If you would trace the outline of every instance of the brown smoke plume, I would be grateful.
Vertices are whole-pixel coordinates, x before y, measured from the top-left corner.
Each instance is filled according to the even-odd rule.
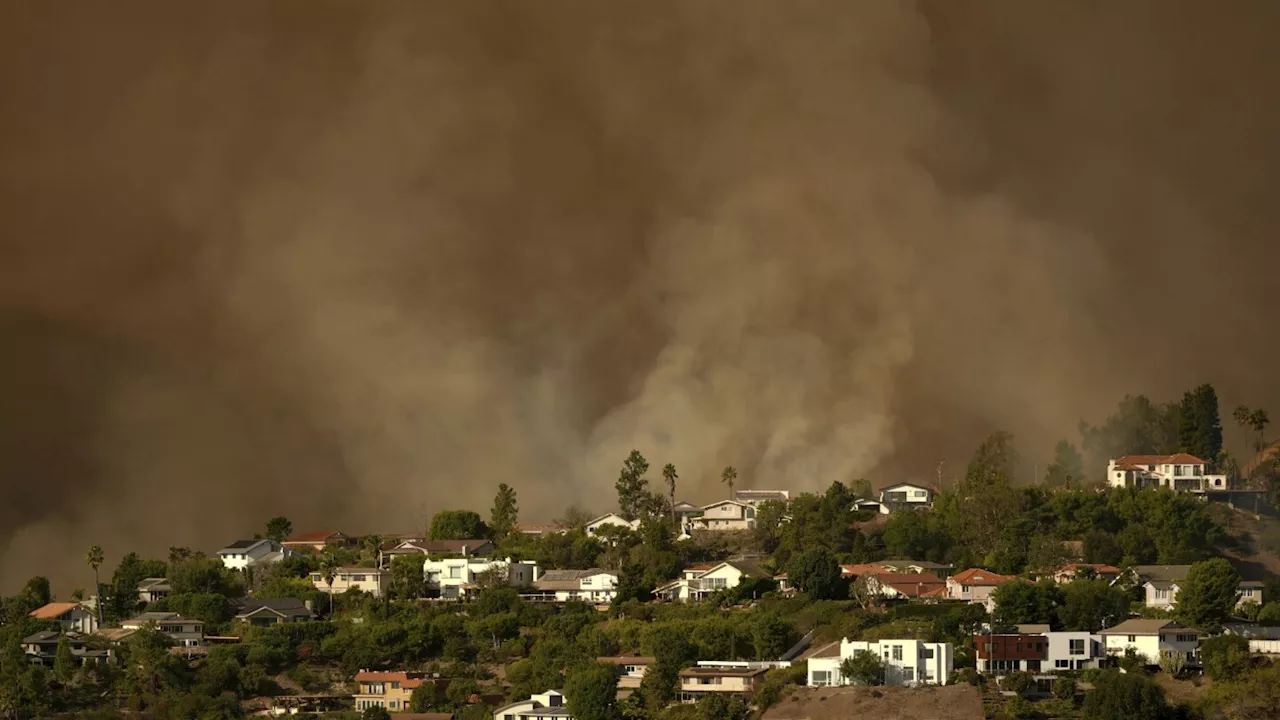
[[[1013,430],[1032,459],[1130,391],[1165,397],[1207,380],[1228,400],[1264,404],[1276,397],[1270,369],[1280,162],[1280,101],[1272,90],[1280,9],[1266,0],[1214,3],[846,2],[360,2],[282,0],[270,3],[13,3],[0,7],[0,384],[0,584],[9,589],[37,571],[54,576],[62,593],[83,583],[85,546],[162,554],[170,544],[213,549],[284,513],[301,529],[408,531],[442,506],[486,510],[499,481],[515,486],[526,519],[547,519],[571,503],[605,510],[620,461],[632,447],[680,469],[682,498],[715,499],[719,467],[736,464],[747,484],[810,490],[859,475],[884,482],[961,464],[992,428]]]

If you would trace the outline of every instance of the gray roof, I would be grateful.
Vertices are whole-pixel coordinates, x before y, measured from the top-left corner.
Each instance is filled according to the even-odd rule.
[[[59,631],[40,631],[22,639],[22,644],[58,644],[61,634]],[[73,643],[82,643],[84,637],[82,634],[75,632],[66,632],[68,640]]]
[[[124,622],[131,624],[141,624],[151,622],[178,622],[190,624],[199,624],[203,625],[202,621],[196,619],[184,617],[178,613],[170,612],[144,612]]]
[[[772,578],[772,574],[766,572],[761,569],[759,560],[755,559],[740,559],[736,560],[730,560],[725,563],[735,568],[747,576],[758,578]]]
[[[240,550],[250,548],[264,541],[263,539],[252,539],[248,540],[239,540],[230,544],[218,552],[223,552],[227,550]]]
[[[1280,639],[1280,627],[1266,626],[1244,623],[1231,623],[1222,625],[1225,633],[1242,637],[1249,639],[1264,639],[1271,640]]]
[[[1239,587],[1260,588],[1264,588],[1266,584],[1261,581],[1253,580],[1245,580],[1240,583]]]
[[[1174,582],[1184,580],[1191,569],[1191,565],[1133,565],[1131,569],[1142,581],[1155,581]]]
[[[292,617],[306,616],[311,617],[312,613],[303,602],[295,598],[265,598],[259,599],[245,598],[234,602],[238,617],[243,617],[259,611],[265,608],[285,616]]]
[[[1106,635],[1149,635],[1173,631],[1183,631],[1190,633],[1201,634],[1199,630],[1187,627],[1168,619],[1129,619],[1113,627],[1102,630],[1099,634]]]

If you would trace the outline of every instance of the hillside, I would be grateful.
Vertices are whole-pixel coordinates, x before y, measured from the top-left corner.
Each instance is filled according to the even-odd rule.
[[[1252,511],[1233,509],[1221,504],[1215,504],[1212,509],[1214,518],[1225,525],[1233,542],[1232,546],[1222,548],[1223,552],[1232,562],[1246,579],[1266,581],[1280,581],[1280,520],[1266,515],[1254,515]]]
[[[848,718],[899,718],[915,720],[980,720],[984,717],[981,696],[976,688],[967,684],[938,687],[909,688],[893,687],[870,688],[866,687],[799,688],[763,714],[763,720],[834,720]]]

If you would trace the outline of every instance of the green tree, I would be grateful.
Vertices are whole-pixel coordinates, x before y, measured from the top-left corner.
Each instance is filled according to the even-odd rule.
[[[884,663],[872,652],[860,651],[840,661],[840,674],[845,681],[862,685],[878,685],[883,683],[885,668]]]
[[[436,684],[429,682],[422,682],[419,686],[414,689],[411,695],[409,705],[409,711],[416,713],[424,713],[428,712],[439,702]]]
[[[815,547],[792,557],[786,567],[789,583],[814,599],[819,600],[837,599],[847,594],[839,564],[830,551],[823,547]]]
[[[755,541],[767,552],[772,553],[777,549],[782,539],[783,529],[788,510],[786,503],[779,500],[766,500],[758,505],[756,509],[756,522],[752,531]]]
[[[1256,620],[1260,625],[1270,627],[1280,626],[1280,602],[1274,601],[1266,603],[1260,610],[1257,616]]]
[[[576,669],[568,675],[565,685],[565,692],[567,708],[575,720],[615,720],[620,717],[617,705],[617,679],[616,666],[593,662]]]
[[[1176,598],[1175,615],[1183,624],[1210,632],[1216,632],[1231,616],[1239,599],[1240,575],[1225,558],[1217,558],[1193,564],[1179,590]]]
[[[370,705],[364,709],[361,715],[361,720],[391,720],[391,715],[386,708],[376,705]]]
[[[329,614],[332,615],[333,609],[333,583],[340,565],[332,554],[325,553],[320,562],[319,572],[326,583],[329,602]]]
[[[662,474],[669,493],[669,497],[673,523],[675,523],[676,484],[678,477],[674,464],[668,463],[663,468]]]
[[[68,638],[65,632],[60,634],[53,665],[54,674],[58,681],[65,684],[69,681],[74,673],[74,669],[73,658]]]
[[[619,574],[619,579],[612,605],[616,608],[629,601],[648,602],[652,597],[652,586],[646,580],[646,571],[642,564],[636,563],[629,563],[623,567]]]
[[[1216,464],[1223,447],[1222,430],[1219,414],[1219,405],[1216,392],[1211,384],[1203,384],[1185,393],[1179,411],[1179,441],[1181,450],[1202,459],[1211,464]]]
[[[429,536],[431,540],[459,540],[485,538],[488,534],[488,529],[478,514],[468,510],[442,510],[433,516],[430,526]]]
[[[1066,701],[1074,701],[1078,687],[1078,685],[1074,678],[1063,676],[1054,681],[1052,691],[1055,698]]]
[[[648,482],[644,476],[650,466],[638,450],[632,450],[624,463],[615,487],[618,495],[619,513],[624,519],[630,521],[640,516],[644,508],[646,499]]]
[[[1162,720],[1168,711],[1168,706],[1162,689],[1141,673],[1120,673],[1112,671],[1103,673],[1094,680],[1095,690],[1087,694],[1083,708],[1083,720]]]
[[[1102,530],[1095,530],[1087,533],[1084,537],[1084,560],[1089,563],[1114,565],[1119,565],[1124,557],[1124,551],[1113,533]]]
[[[1201,647],[1201,657],[1205,673],[1216,682],[1238,680],[1244,677],[1252,668],[1252,660],[1248,641],[1240,636],[1223,634],[1205,639]]]
[[[175,564],[168,568],[168,577],[173,594],[202,593],[213,593],[232,596],[236,591],[236,579],[231,571],[227,569],[218,557],[199,557]]]
[[[95,605],[98,615],[97,620],[100,627],[103,623],[103,618],[102,614],[103,602],[99,580],[98,570],[104,560],[104,553],[101,547],[97,545],[92,545],[87,552],[86,557],[86,562],[93,569],[95,582],[94,585],[96,598]]]
[[[732,466],[727,466],[722,470],[721,477],[721,481],[728,487],[730,500],[734,497],[733,491],[738,475],[738,471]]]
[[[992,595],[995,607],[992,620],[997,627],[1004,627],[1027,623],[1046,624],[1053,622],[1062,598],[1062,592],[1053,582],[1048,580],[1033,584],[1023,581],[1008,582],[997,586]]]
[[[1102,580],[1094,579],[1077,579],[1062,587],[1062,604],[1057,610],[1058,623],[1062,630],[1096,632],[1126,619],[1129,614],[1129,601],[1124,591]]]
[[[1055,447],[1054,461],[1048,466],[1044,479],[1045,486],[1069,488],[1079,486],[1085,478],[1083,460],[1079,452],[1074,445],[1064,439],[1059,441]]]
[[[495,538],[501,539],[506,537],[515,530],[518,523],[518,511],[517,496],[515,490],[505,483],[501,483],[498,488],[491,513],[490,528]]]
[[[648,642],[655,662],[648,667],[641,681],[640,693],[644,698],[646,706],[652,708],[663,708],[674,699],[681,667],[693,660],[696,649],[681,628],[670,625],[655,625],[648,634]]]
[[[752,643],[758,660],[775,660],[788,650],[792,633],[792,626],[776,615],[771,613],[765,613],[757,616],[752,627]]]
[[[412,599],[421,597],[425,591],[425,584],[423,572],[423,562],[420,556],[410,556],[402,555],[393,557],[391,564],[391,587],[393,595],[399,599]]]
[[[1021,510],[1021,500],[1010,484],[1016,470],[1017,456],[1013,448],[1013,435],[1001,431],[992,434],[979,446],[968,466],[965,477],[957,489],[958,502],[950,514],[964,543],[977,558],[984,559],[999,548],[1004,528]]]
[[[1266,445],[1265,438],[1265,430],[1269,422],[1269,414],[1265,409],[1257,408],[1250,412],[1248,420],[1249,426],[1253,429],[1256,434],[1254,445],[1255,452],[1261,452]]]
[[[280,542],[292,535],[292,524],[285,516],[277,516],[268,520],[266,524],[266,537],[272,541]]]

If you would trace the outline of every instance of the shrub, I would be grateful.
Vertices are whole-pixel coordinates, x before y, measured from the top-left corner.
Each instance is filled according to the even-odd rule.
[[[1063,700],[1074,700],[1077,690],[1077,683],[1074,679],[1067,677],[1059,677],[1057,681],[1053,684],[1053,697]]]

